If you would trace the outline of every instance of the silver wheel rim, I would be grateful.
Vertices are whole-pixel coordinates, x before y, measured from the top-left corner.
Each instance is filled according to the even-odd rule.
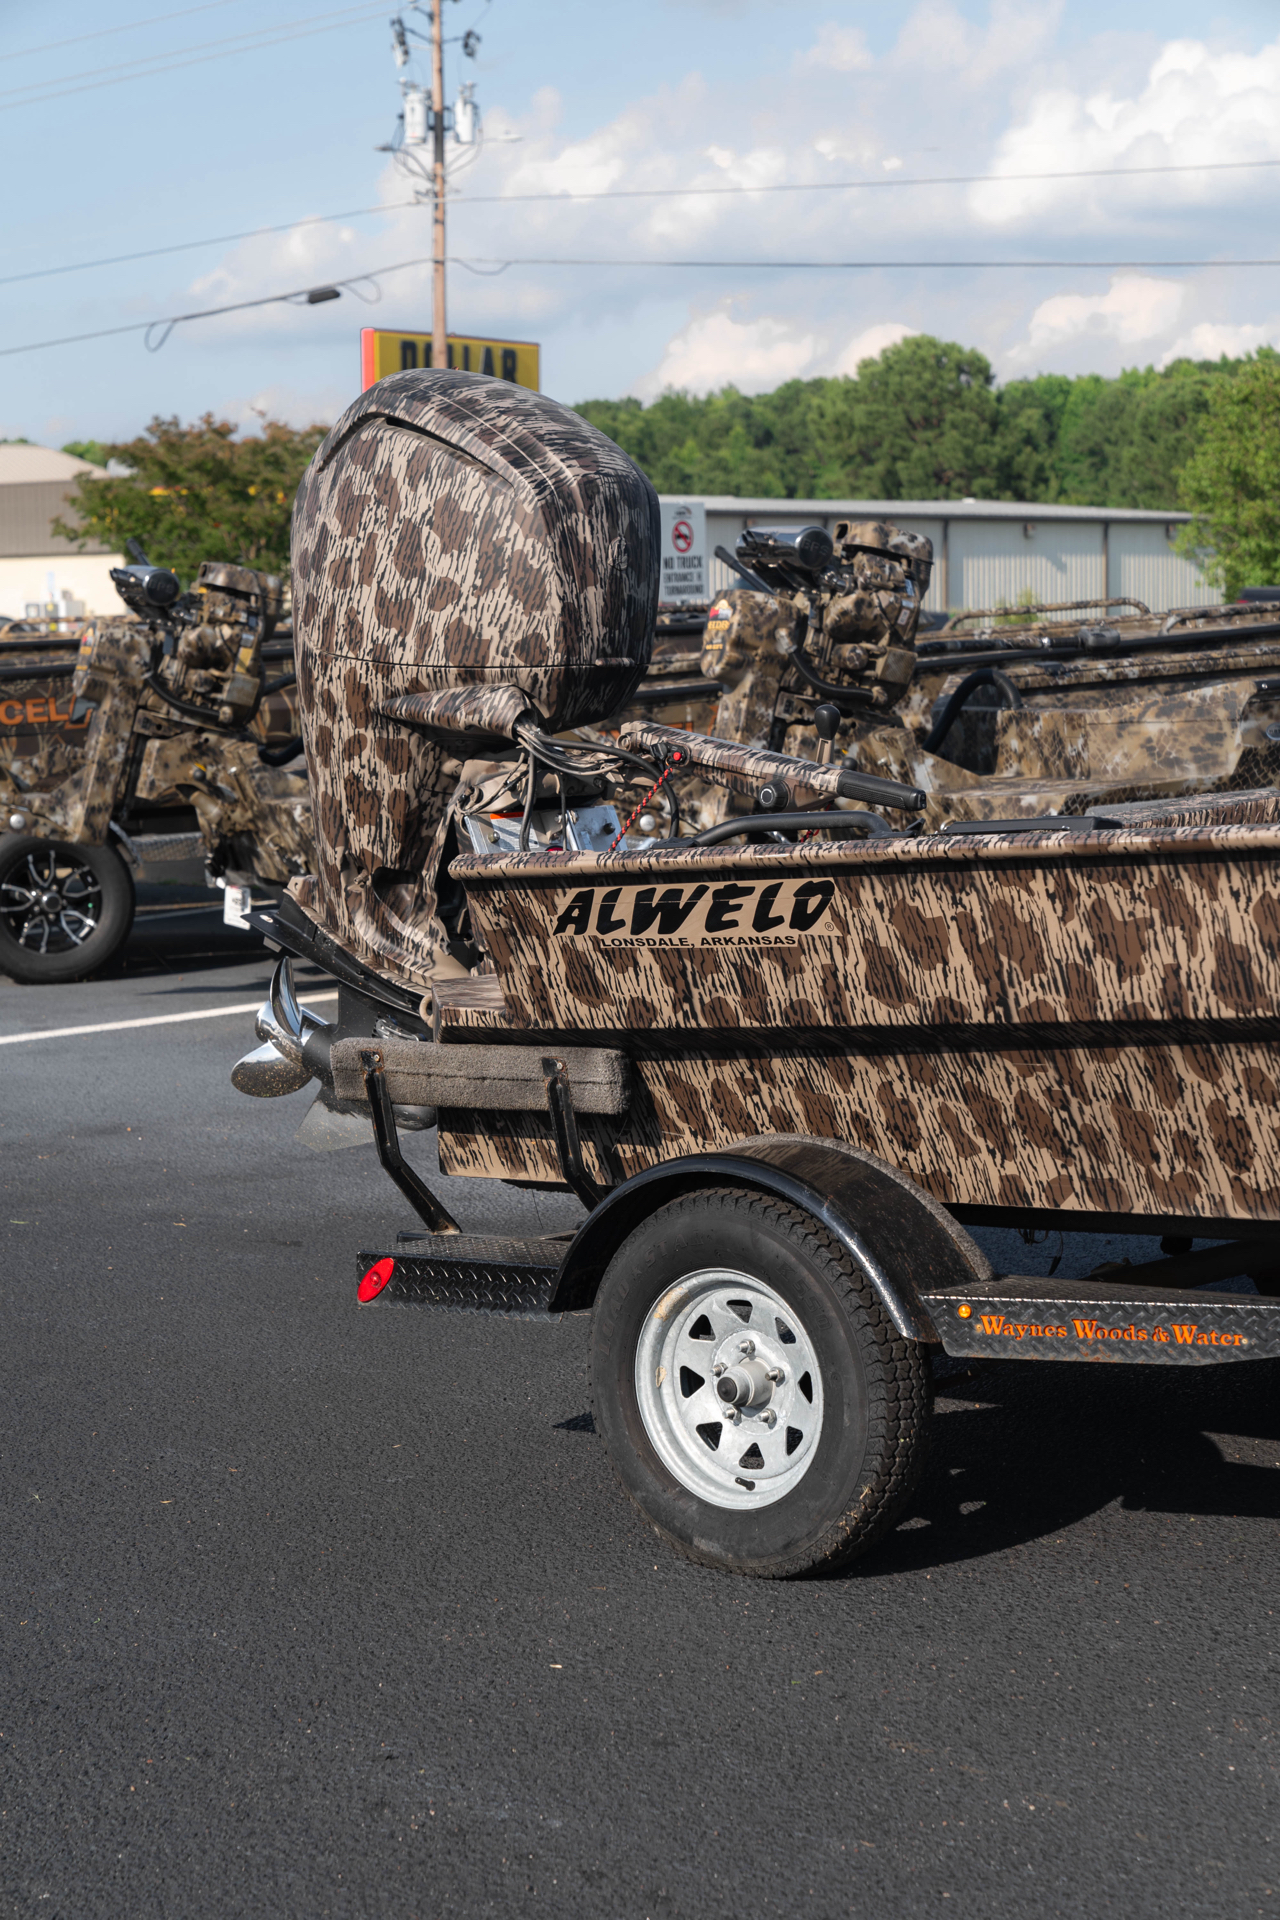
[[[0,884],[0,916],[17,945],[25,951],[42,956],[67,952],[84,944],[98,926],[103,906],[102,886],[89,864],[57,854],[52,847],[31,851],[12,868]]]
[[[706,1269],[684,1276],[650,1308],[641,1330],[634,1364],[637,1399],[646,1434],[665,1466],[688,1491],[717,1508],[748,1510],[773,1504],[794,1489],[812,1463],[824,1421],[822,1381],[812,1341],[797,1313],[760,1279],[727,1269]]]

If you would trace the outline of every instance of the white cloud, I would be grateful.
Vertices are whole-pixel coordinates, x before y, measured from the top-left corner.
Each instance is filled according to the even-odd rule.
[[[669,387],[703,394],[730,383],[743,392],[764,392],[791,378],[806,377],[824,344],[815,334],[800,332],[794,325],[767,317],[739,322],[724,310],[696,317],[669,341],[659,365],[632,388],[641,399],[652,399]]]
[[[1033,312],[1025,341],[1011,352],[1011,360],[1039,364],[1066,344],[1077,345],[1089,339],[1114,342],[1125,348],[1138,347],[1167,335],[1179,318],[1185,295],[1180,283],[1135,274],[1115,276],[1105,294],[1059,293],[1042,300]]]
[[[819,29],[814,43],[794,60],[796,71],[850,72],[868,69],[874,64],[864,33],[859,27],[842,27],[833,22],[826,22]]]
[[[727,308],[695,318],[668,341],[661,363],[632,387],[636,396],[649,400],[669,387],[703,394],[731,383],[742,392],[765,392],[787,380],[837,374],[855,376],[860,362],[879,356],[886,348],[917,331],[902,322],[882,322],[861,330],[840,347],[832,330],[802,330],[794,322],[771,316],[736,318]]]
[[[1259,346],[1280,344],[1280,321],[1273,320],[1265,324],[1243,324],[1237,325],[1209,322],[1201,322],[1179,336],[1160,356],[1159,364],[1164,367],[1179,358],[1202,360],[1223,357],[1238,358],[1255,351]]]
[[[887,348],[921,331],[900,322],[884,322],[866,328],[853,337],[840,352],[833,369],[835,373],[856,376],[859,365],[863,360],[878,358]]]
[[[1216,52],[1199,41],[1170,41],[1150,66],[1143,86],[1129,98],[1101,89],[1051,88],[1035,94],[1024,116],[998,143],[990,171],[1009,174],[1120,166],[1135,168],[1280,158],[1280,39],[1254,53]],[[1029,181],[976,185],[969,192],[969,208],[978,221],[1005,226],[1053,211],[1073,227],[1113,225],[1142,208],[1174,209],[1209,204],[1221,196],[1223,182],[1207,172],[1145,177],[1139,181]],[[1261,171],[1251,179],[1246,173],[1234,186],[1273,197],[1275,178]]]

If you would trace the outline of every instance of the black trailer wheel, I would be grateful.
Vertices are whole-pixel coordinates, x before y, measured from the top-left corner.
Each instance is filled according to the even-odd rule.
[[[72,844],[15,834],[0,837],[0,969],[22,983],[55,983],[82,979],[109,961],[128,937],[133,921],[135,897],[132,877],[117,854],[110,847]]]
[[[780,1578],[832,1568],[855,1557],[890,1526],[910,1497],[923,1466],[931,1404],[930,1373],[922,1349],[898,1334],[871,1286],[839,1244],[809,1215],[774,1198],[739,1189],[719,1189],[683,1197],[656,1212],[623,1243],[604,1276],[594,1307],[591,1358],[593,1416],[624,1490],[658,1531],[688,1558],[733,1572]]]

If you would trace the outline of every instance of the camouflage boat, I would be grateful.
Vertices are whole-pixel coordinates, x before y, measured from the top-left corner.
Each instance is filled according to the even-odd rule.
[[[0,806],[8,831],[0,835],[0,969],[30,982],[78,979],[106,964],[128,936],[134,907],[133,874],[155,863],[202,856],[213,875],[226,880],[283,883],[310,865],[310,801],[301,762],[294,674],[290,668],[272,678],[274,661],[292,661],[292,636],[275,636],[281,610],[280,579],[251,569],[206,561],[188,595],[172,573],[141,560],[112,574],[131,617],[90,623],[73,639],[10,631],[0,642]]]
[[[720,685],[696,720],[723,737],[802,754],[819,749],[815,717],[825,705],[837,752],[853,766],[912,783],[926,792],[923,824],[931,830],[947,821],[1082,814],[1115,803],[1257,788],[1273,783],[1280,771],[1280,626],[1274,606],[1243,604],[1176,610],[1159,618],[1134,601],[1082,602],[962,614],[938,632],[897,631],[911,651],[910,668],[892,696],[857,664],[858,646],[832,644],[829,624],[812,616],[839,599],[843,560],[840,528],[826,566],[770,571],[769,591],[736,588],[713,607],[699,668]],[[881,525],[857,530],[891,555],[901,541],[927,549],[929,543]],[[931,555],[914,553],[917,576],[926,586]],[[739,543],[740,563],[752,558],[752,538]],[[812,684],[815,665],[827,689]]]
[[[317,833],[315,868],[254,923],[281,953],[254,1049],[232,1071],[242,1092],[271,1096],[314,1084],[318,1144],[368,1138],[422,1226],[357,1256],[359,1302],[544,1315],[590,1308],[593,1413],[622,1486],[649,1523],[691,1559],[775,1577],[837,1565],[863,1550],[902,1514],[924,1459],[934,1354],[1179,1366],[1233,1363],[1280,1353],[1280,900],[1280,794],[1224,795],[1017,830],[908,831],[926,796],[834,760],[696,735],[645,715],[609,741],[600,724],[627,707],[648,663],[657,581],[657,498],[616,446],[547,398],[462,373],[416,372],[381,381],[350,408],[316,455],[298,496],[294,532],[299,690]],[[587,1212],[576,1235],[522,1240],[464,1232],[403,1156],[401,1131],[436,1127],[443,1172],[577,1194]],[[1150,1266],[1063,1283],[995,1273],[967,1229],[979,1222],[1031,1227],[1163,1234],[1170,1256]],[[886,713],[913,666],[898,617],[863,649],[869,713]],[[857,539],[871,593],[907,605],[918,559]],[[692,778],[750,809],[686,836],[671,791]],[[319,964],[339,981],[338,1017],[328,1023],[296,1001],[293,959]],[[663,837],[628,831],[643,808],[664,812]]]

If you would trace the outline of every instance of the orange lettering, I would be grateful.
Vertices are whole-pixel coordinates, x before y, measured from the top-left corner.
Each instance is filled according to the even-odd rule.
[[[0,704],[0,723],[15,727],[21,724],[25,716],[25,710],[22,702],[10,700]]]
[[[48,702],[46,698],[31,698],[26,701],[26,716],[29,723],[33,725],[38,725],[48,721]]]
[[[981,1315],[982,1330],[989,1335],[998,1335],[1004,1327],[1004,1320],[1002,1315]]]
[[[1197,1329],[1195,1324],[1183,1324],[1173,1323],[1173,1333],[1178,1344],[1195,1344]]]

